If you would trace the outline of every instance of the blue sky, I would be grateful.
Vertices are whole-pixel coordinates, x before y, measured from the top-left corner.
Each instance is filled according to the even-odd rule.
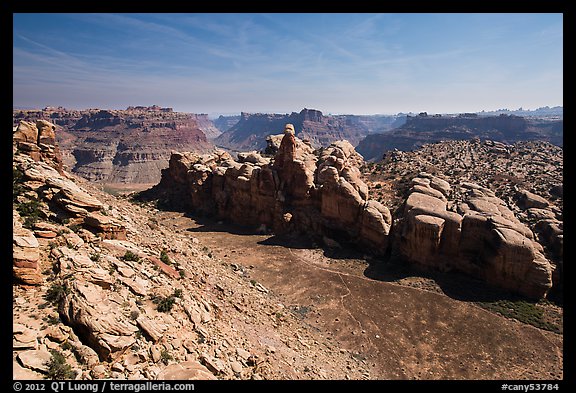
[[[62,106],[75,109],[94,108],[122,109],[132,105],[159,105],[179,111],[211,114],[249,112],[289,113],[307,107],[329,113],[364,114],[414,112],[440,113],[522,108],[563,105],[563,15],[550,13],[494,14],[179,14],[13,14],[13,106],[20,107]]]

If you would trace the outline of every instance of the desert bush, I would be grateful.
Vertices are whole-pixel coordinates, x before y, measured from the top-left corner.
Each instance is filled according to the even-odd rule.
[[[48,366],[48,370],[45,378],[52,380],[68,380],[76,378],[76,373],[72,369],[70,365],[66,363],[66,360],[64,356],[61,352],[54,350],[50,350],[52,357],[46,364]]]
[[[159,299],[157,306],[157,310],[161,312],[169,312],[172,308],[175,302],[175,297],[171,296],[170,296]]]
[[[57,303],[62,299],[63,299],[66,294],[70,293],[70,289],[65,285],[54,283],[47,291],[45,298],[48,301],[53,303]]]
[[[162,362],[166,365],[168,364],[170,360],[173,360],[173,357],[167,349],[163,349],[161,352],[161,358]]]
[[[125,252],[124,256],[120,257],[125,261],[131,261],[138,262],[140,259],[140,257],[131,251],[129,251],[129,250]]]
[[[168,265],[171,265],[171,261],[165,250],[162,250],[160,254],[160,260],[164,263]]]

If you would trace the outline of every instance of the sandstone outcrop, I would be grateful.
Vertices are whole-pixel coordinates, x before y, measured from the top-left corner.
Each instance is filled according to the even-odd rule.
[[[362,377],[361,367],[344,368],[353,357],[338,352],[327,339],[317,335],[312,340],[301,321],[293,315],[283,315],[283,326],[270,317],[270,312],[284,306],[260,282],[253,286],[249,279],[227,268],[189,234],[170,229],[172,224],[155,222],[158,210],[148,207],[144,209],[124,199],[118,199],[67,173],[60,173],[47,161],[37,161],[26,151],[18,149],[15,140],[13,218],[13,377],[27,379],[53,378],[48,364],[58,352],[70,369],[67,378],[85,380],[108,378],[137,380],[235,379],[356,378]],[[238,164],[225,152],[215,159],[202,161],[206,167],[240,169],[244,165],[253,169],[260,168],[254,163]],[[290,338],[293,329],[299,331],[299,337],[318,343],[319,348],[295,347]],[[274,343],[273,354],[261,342]],[[291,357],[296,348],[301,356],[295,360]],[[195,155],[181,155],[192,161]],[[200,176],[195,178],[198,186],[203,180]],[[249,353],[247,361],[239,354]],[[260,363],[273,366],[263,368]]]
[[[404,214],[399,228],[401,232],[399,250],[406,259],[425,265],[461,271],[483,279],[500,287],[537,299],[545,296],[552,286],[552,276],[553,266],[544,258],[542,246],[535,241],[532,231],[525,225],[521,223],[499,198],[490,190],[472,183],[465,183],[460,186],[462,198],[457,207],[457,212],[447,210],[446,198],[449,190],[444,181],[423,172],[419,177],[413,179],[413,183],[422,184],[427,180],[432,184],[443,184],[441,197],[437,197],[425,189],[413,187],[405,203]]]
[[[387,205],[391,211],[402,212],[406,196],[419,191],[444,202],[447,210],[464,216],[464,211],[459,209],[459,205],[478,210],[491,211],[495,217],[498,213],[523,224],[522,233],[543,247],[541,252],[552,267],[552,288],[549,294],[554,296],[562,291],[563,261],[563,199],[562,190],[563,168],[563,148],[540,141],[526,141],[509,144],[488,140],[473,139],[426,144],[417,150],[409,152],[394,151],[387,153],[384,160],[378,163],[367,163],[362,169],[372,197]],[[441,190],[426,186],[431,179],[419,177],[419,172],[428,172],[448,181],[452,187],[442,196]],[[471,197],[474,188],[498,197],[498,201],[484,198]]]
[[[149,192],[181,208],[230,220],[237,223],[267,228],[278,233],[290,230],[300,231],[320,238],[345,234],[345,240],[369,244],[385,253],[387,245],[387,238],[391,225],[391,215],[386,207],[368,198],[368,188],[361,178],[358,167],[363,161],[348,141],[339,141],[317,151],[309,144],[296,137],[293,124],[287,124],[276,154],[270,161],[253,152],[239,157],[239,161],[234,161],[230,155],[222,152],[209,155],[201,155],[190,153],[176,153],[171,158],[169,168],[164,171],[160,184]]]
[[[39,119],[35,123],[21,120],[13,133],[13,144],[14,148],[24,152],[35,161],[42,161],[48,163],[58,171],[62,173],[62,155],[56,142],[55,131],[57,126],[45,120]]]

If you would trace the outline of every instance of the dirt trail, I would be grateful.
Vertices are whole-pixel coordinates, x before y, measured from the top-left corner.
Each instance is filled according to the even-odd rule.
[[[368,264],[360,258],[335,259],[327,257],[321,248],[288,247],[286,241],[270,235],[256,235],[238,227],[209,222],[201,224],[179,213],[161,212],[159,216],[163,224],[187,232],[208,247],[216,257],[229,264],[235,264],[249,272],[251,278],[278,296],[291,311],[300,316],[313,332],[331,337],[343,351],[347,351],[364,364],[369,379],[563,379],[562,336],[491,313],[467,301],[458,300],[445,294],[372,279],[364,275]]]

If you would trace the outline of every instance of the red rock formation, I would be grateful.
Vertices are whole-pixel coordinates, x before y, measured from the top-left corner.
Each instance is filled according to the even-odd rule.
[[[448,270],[453,269],[479,277],[502,288],[536,299],[544,297],[552,286],[552,265],[544,257],[542,248],[535,240],[531,230],[515,218],[514,214],[507,208],[503,201],[496,197],[492,191],[471,183],[462,184],[461,187],[466,190],[464,199],[459,205],[459,213],[447,210],[446,198],[449,191],[446,182],[427,174],[422,174],[412,182],[418,184],[436,184],[441,191],[442,199],[433,195],[423,186],[413,187],[405,203],[404,214],[398,229],[401,235],[398,247],[401,253],[407,260],[428,266]]]
[[[25,121],[21,121],[15,129],[13,133],[13,142],[14,148],[23,152],[36,161],[42,161],[47,163],[62,173],[63,169],[62,162],[62,155],[56,142],[55,132],[56,126],[48,121],[42,120],[38,120],[34,123]]]

